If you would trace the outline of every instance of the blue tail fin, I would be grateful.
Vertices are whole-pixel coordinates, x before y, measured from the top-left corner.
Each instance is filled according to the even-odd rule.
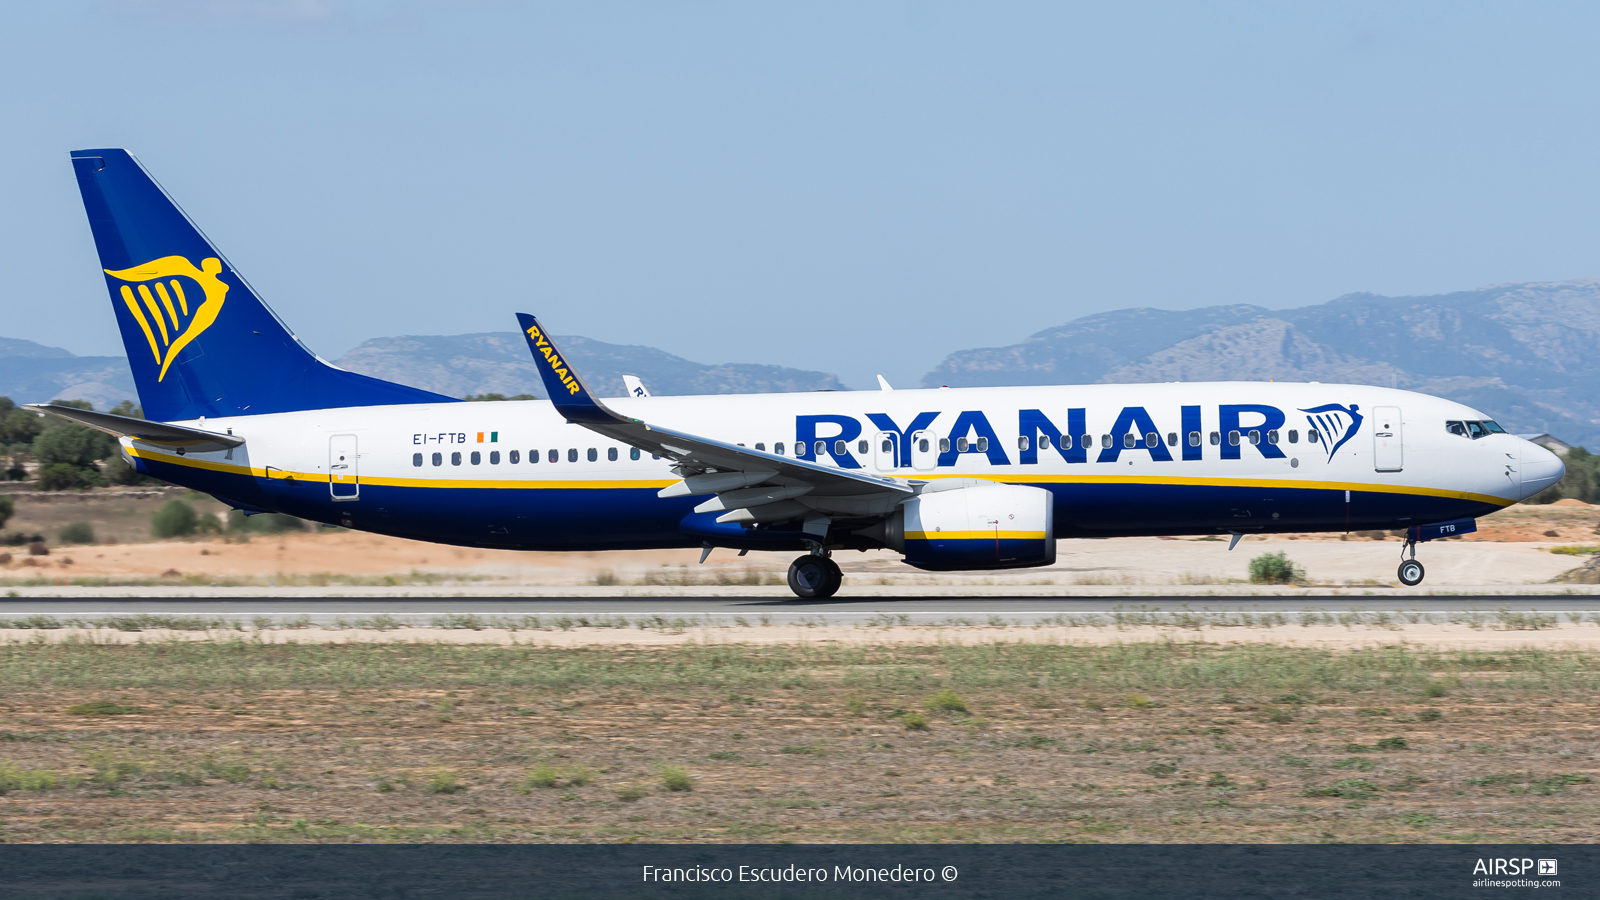
[[[72,160],[144,413],[149,419],[166,421],[340,407],[442,402],[455,399],[341,370],[323,361],[303,346],[129,153],[120,149],[73,151]]]

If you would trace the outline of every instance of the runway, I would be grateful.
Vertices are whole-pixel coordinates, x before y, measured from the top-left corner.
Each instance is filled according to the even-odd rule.
[[[1564,615],[1600,613],[1600,596],[1508,596],[1504,595],[1381,597],[1282,597],[1197,595],[1150,597],[875,597],[804,601],[771,597],[670,597],[648,598],[582,597],[507,598],[492,597],[410,598],[178,598],[114,597],[0,600],[0,619],[22,619],[32,616],[87,620],[137,615],[207,617],[250,623],[257,620],[327,624],[392,617],[408,624],[424,624],[449,617],[577,619],[603,620],[653,618],[697,620],[711,624],[764,621],[777,624],[818,619],[841,624],[890,618],[906,625],[950,622],[1030,624],[1063,618],[1133,614],[1175,619],[1190,614],[1253,616],[1276,613],[1427,613],[1430,618],[1455,614],[1534,611]]]

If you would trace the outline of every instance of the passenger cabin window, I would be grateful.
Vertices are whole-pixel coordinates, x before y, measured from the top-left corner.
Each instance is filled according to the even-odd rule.
[[[508,463],[514,465],[520,463],[520,451],[516,450],[513,450],[508,452]],[[530,455],[530,458],[535,461],[537,460],[537,454],[535,453]]]
[[[819,460],[826,451],[826,442],[822,440],[818,440],[814,442],[814,454]]]
[[[1123,435],[1123,448],[1131,448],[1135,446],[1135,437],[1133,433],[1130,432]]]
[[[847,452],[847,445],[845,441],[841,440],[836,440],[834,446],[834,455],[837,457],[843,457]]]
[[[460,452],[453,452],[451,455],[451,464],[454,466],[460,466],[462,461],[462,456]]]
[[[547,460],[551,463],[555,463],[559,461],[560,457],[559,451],[555,449],[550,449],[547,454]]]
[[[948,438],[941,438],[939,441],[939,452],[944,453],[949,452],[950,448],[950,442]]]
[[[1258,445],[1261,441],[1261,431],[1253,429],[1249,431],[1249,440],[1251,444]]]
[[[918,452],[925,453],[929,451],[929,440],[925,438],[919,440],[917,448]]]
[[[1019,436],[1017,444],[1019,450],[1025,451],[1030,449],[1031,442],[1028,436]]]
[[[979,437],[977,440],[977,448],[978,452],[987,452],[988,448],[988,437]]]
[[[435,452],[432,455],[431,461],[433,466],[441,466],[443,461],[442,453]]]
[[[608,461],[618,461],[618,448],[612,447],[607,449],[607,455]]]
[[[498,465],[501,461],[501,453],[498,451],[491,451],[489,455],[489,461],[491,465]]]
[[[777,455],[781,456],[785,454],[785,444],[782,442],[776,442],[774,445],[773,452]]]
[[[884,439],[880,448],[882,453],[893,453],[893,439]]]
[[[966,452],[968,449],[968,438],[962,437],[957,439],[956,446],[958,452]]]
[[[597,449],[592,447],[587,449],[586,457],[589,462],[596,462],[598,459],[598,454]]]
[[[414,453],[412,459],[413,465],[420,468],[423,464],[423,454],[419,453]]]
[[[864,439],[858,441],[857,449],[859,453],[864,454],[869,453],[869,442]]]
[[[1209,434],[1209,443],[1214,446],[1219,445],[1220,441],[1220,437],[1219,432],[1214,431]]]
[[[475,466],[481,464],[482,458],[481,453],[477,451],[473,451],[470,455],[470,463]]]
[[[1188,445],[1192,447],[1197,447],[1201,445],[1201,433],[1198,431],[1192,431],[1188,433]]]
[[[1267,439],[1270,444],[1279,444],[1279,431],[1275,429],[1267,431]]]
[[[636,448],[630,448],[629,456],[630,460],[639,460],[641,453],[639,449],[635,447]]]
[[[765,451],[765,446],[764,442],[757,442],[755,445],[755,449],[759,451]]]
[[[1306,438],[1308,443],[1319,443],[1319,435],[1318,431],[1314,429],[1307,430]]]
[[[1288,431],[1288,440],[1290,444],[1298,443],[1299,437],[1299,432],[1293,428]]]
[[[1229,432],[1228,436],[1230,445],[1236,446],[1241,443],[1241,436],[1239,431],[1234,430]]]
[[[1145,435],[1146,448],[1154,448],[1160,444],[1160,436],[1154,432],[1150,432]]]
[[[1175,432],[1169,432],[1167,438],[1167,442],[1168,446],[1176,446],[1178,442],[1178,434]]]
[[[1087,450],[1093,446],[1093,440],[1092,435],[1086,434],[1078,435],[1079,447]],[[1069,442],[1064,449],[1071,449],[1071,445]]]
[[[1049,435],[1039,435],[1038,440],[1038,445],[1039,449],[1049,449],[1051,445],[1051,440]],[[1061,439],[1063,443],[1063,447],[1070,448],[1071,444],[1071,435],[1063,435]]]
[[[1108,450],[1111,446],[1111,437],[1108,433],[1101,436],[1101,447]]]

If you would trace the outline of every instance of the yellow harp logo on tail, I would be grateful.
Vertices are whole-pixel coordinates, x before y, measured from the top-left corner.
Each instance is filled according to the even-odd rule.
[[[172,362],[184,348],[215,321],[224,302],[228,286],[218,278],[222,268],[219,258],[203,258],[199,269],[183,256],[167,256],[124,270],[105,270],[111,277],[134,284],[120,286],[120,296],[142,331],[155,360],[160,367],[158,382],[163,379]],[[181,279],[187,279],[199,287],[204,297],[190,297]]]

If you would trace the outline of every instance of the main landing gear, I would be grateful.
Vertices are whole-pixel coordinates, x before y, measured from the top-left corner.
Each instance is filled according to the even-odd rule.
[[[842,584],[842,572],[829,556],[817,554],[809,554],[792,561],[787,578],[790,589],[801,599],[825,599],[834,595]]]
[[[1418,585],[1423,581],[1425,573],[1423,565],[1415,559],[1416,547],[1416,542],[1408,540],[1402,547],[1402,561],[1398,570],[1399,581],[1404,585],[1409,587]],[[1410,559],[1405,558],[1409,550]]]

